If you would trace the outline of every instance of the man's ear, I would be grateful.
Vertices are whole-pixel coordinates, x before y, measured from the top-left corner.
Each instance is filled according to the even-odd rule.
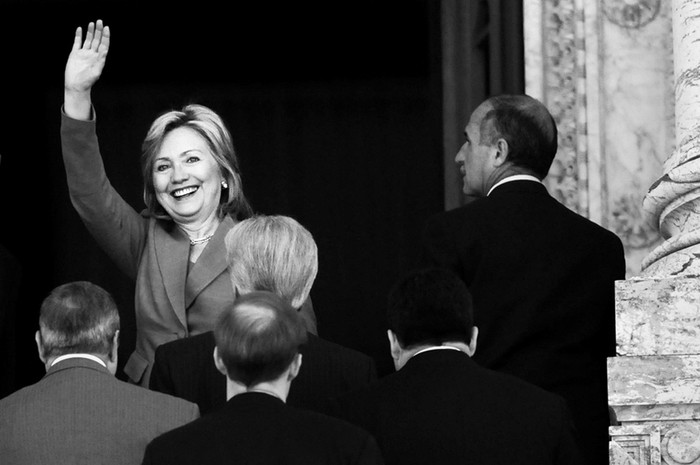
[[[290,366],[288,374],[288,381],[291,381],[298,376],[299,371],[302,364],[302,354],[298,353],[294,358]]]
[[[476,350],[477,345],[478,333],[478,327],[474,326],[473,325],[471,339],[469,344],[467,348],[467,354],[471,357],[473,356]]]
[[[493,163],[496,168],[503,166],[506,162],[508,157],[509,149],[508,142],[502,138],[498,138],[494,146],[494,150],[495,148]]]
[[[387,335],[389,340],[390,350],[391,355],[394,360],[398,361],[402,350],[397,337],[395,333],[391,330],[387,330]]]
[[[218,352],[218,348],[216,347],[215,347],[213,352],[213,356],[215,364],[216,367],[219,372],[225,376],[227,376],[227,370],[225,365]]]
[[[120,331],[116,330],[115,334],[112,341],[112,349],[110,354],[109,354],[111,362],[112,361],[117,362],[118,360],[118,352],[120,336]]]
[[[38,329],[35,334],[35,340],[37,347],[39,357],[42,362],[42,363],[46,364],[46,359],[44,355],[43,345],[42,342],[40,332]]]

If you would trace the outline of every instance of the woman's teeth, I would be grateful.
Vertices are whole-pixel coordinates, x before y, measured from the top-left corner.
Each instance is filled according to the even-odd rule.
[[[195,192],[197,189],[197,187],[188,187],[186,188],[178,189],[172,192],[172,196],[177,198],[185,196]]]

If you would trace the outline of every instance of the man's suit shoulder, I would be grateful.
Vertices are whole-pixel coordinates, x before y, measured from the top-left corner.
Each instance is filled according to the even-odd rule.
[[[168,394],[152,391],[144,387],[119,380],[110,375],[104,375],[102,384],[96,384],[95,389],[102,389],[105,399],[120,399],[121,409],[130,409],[139,416],[152,418],[153,420],[160,419],[167,422],[169,421],[182,422],[183,420],[190,421],[199,416],[199,407],[194,403]]]
[[[362,352],[319,337],[309,333],[307,345],[307,352],[322,354],[330,359],[333,358],[341,358],[347,363],[343,366],[348,369],[353,369],[375,371],[375,363],[373,358]]]
[[[488,398],[498,398],[504,405],[511,404],[518,404],[526,408],[538,408],[544,406],[558,410],[566,404],[562,397],[512,375],[482,367],[471,361],[462,361],[461,367],[458,363],[452,363],[453,370],[449,376],[450,383],[453,388],[463,385],[457,392],[463,392],[468,399],[466,392],[472,389],[476,390],[472,398],[476,400],[484,397],[481,391],[488,393]],[[417,389],[424,391],[421,386],[426,386],[425,392],[429,392],[436,382],[441,383],[447,381],[444,371],[435,378],[430,378],[430,372],[426,372],[425,367],[419,368],[408,366],[400,370],[383,377],[368,385],[353,390],[334,399],[348,405],[364,405],[375,402],[393,402],[396,393],[400,391]]]
[[[213,351],[215,344],[214,336],[212,331],[202,333],[184,338],[178,339],[161,344],[156,348],[155,353],[157,358],[163,360],[169,360],[174,358],[191,357],[202,351]]]
[[[251,399],[249,393],[231,398],[223,408],[183,426],[171,430],[154,439],[148,446],[144,463],[169,463],[169,458],[187,463],[213,463],[214,456],[220,461],[220,455],[230,453],[233,458],[242,455],[249,459],[251,454],[260,453],[260,463],[270,463],[271,456],[279,458],[280,453],[288,455],[288,463],[302,463],[298,454],[316,459],[331,451],[339,457],[354,457],[369,450],[371,456],[379,457],[379,450],[375,440],[368,432],[357,426],[340,419],[302,408],[297,408],[264,398]],[[233,435],[244,442],[239,445],[228,440]],[[271,443],[269,437],[281,439]],[[350,463],[342,459],[336,463]],[[256,396],[268,396],[265,394],[252,394]],[[366,463],[380,463],[373,461]]]
[[[545,206],[544,210],[539,209],[540,212],[545,212],[571,225],[575,225],[575,229],[588,234],[594,234],[597,239],[621,245],[621,240],[615,233],[573,210],[563,204],[553,197],[543,187],[538,190],[533,190],[534,195],[526,196],[527,200],[520,198],[515,202],[510,200],[518,192],[512,192],[505,195],[475,198],[464,205],[445,211],[434,213],[426,219],[424,233],[434,233],[440,229],[453,231],[457,234],[467,233],[482,223],[501,222],[512,213],[527,217],[532,214],[534,205]]]
[[[166,407],[171,410],[176,410],[184,412],[198,412],[198,408],[196,404],[192,402],[167,394],[150,390],[146,388],[117,380],[121,389],[128,395],[133,397],[135,400],[141,398],[155,404],[158,404]]]

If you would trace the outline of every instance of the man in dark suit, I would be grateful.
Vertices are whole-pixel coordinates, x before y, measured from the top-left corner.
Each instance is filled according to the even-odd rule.
[[[381,378],[370,386],[343,395],[335,399],[332,413],[369,431],[377,439],[387,464],[444,464],[471,463],[483,465],[580,464],[580,456],[573,437],[569,413],[564,399],[515,377],[481,367],[470,358],[477,349],[477,328],[473,326],[471,297],[464,283],[452,272],[443,268],[430,268],[410,273],[397,283],[389,294],[387,316],[390,348],[397,372]]]
[[[286,464],[382,464],[382,458],[374,438],[364,430],[338,419],[314,412],[285,405],[290,386],[300,370],[303,359],[299,349],[306,339],[306,332],[298,312],[275,293],[264,291],[256,291],[240,296],[229,310],[222,313],[215,329],[216,348],[213,354],[217,368],[227,377],[227,402],[224,407],[191,423],[158,437],[147,446],[143,461],[144,465],[179,465],[192,464],[203,465],[219,463],[224,459],[229,463]]]
[[[291,217],[260,215],[237,224],[225,237],[232,284],[239,294],[260,290],[274,291],[297,310],[307,299],[318,269],[318,250],[311,233]],[[226,378],[217,370],[212,356],[215,344],[212,331],[203,334],[161,345],[156,351],[149,387],[154,390],[178,396],[197,403],[203,415],[217,409],[226,403]],[[287,402],[292,406],[320,411],[325,411],[328,398],[368,383],[377,378],[375,362],[372,358],[362,353],[325,340],[309,333],[306,344],[301,349],[305,362],[305,368],[292,385]]]
[[[478,198],[465,206],[430,217],[425,227],[422,265],[443,266],[456,272],[467,285],[474,298],[475,323],[484,333],[474,360],[483,366],[515,375],[562,396],[568,401],[577,429],[577,436],[591,464],[607,463],[608,424],[606,357],[615,356],[614,282],[625,278],[625,261],[622,243],[615,234],[572,211],[550,196],[541,181],[547,174],[557,150],[557,129],[553,118],[543,104],[527,95],[504,95],[487,99],[473,112],[465,130],[466,141],[455,158],[464,177],[464,193]]]
[[[199,418],[198,405],[171,396],[158,393],[117,380],[114,376],[116,371],[120,320],[117,308],[111,296],[99,286],[83,281],[64,284],[54,289],[42,303],[36,340],[40,357],[48,372],[38,383],[24,388],[0,400],[0,457],[4,465],[48,463],[74,464],[85,463],[133,464],[139,462],[149,441],[160,434]]]

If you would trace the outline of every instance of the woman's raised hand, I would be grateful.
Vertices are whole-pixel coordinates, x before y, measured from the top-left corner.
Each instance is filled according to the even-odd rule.
[[[66,64],[64,80],[65,110],[69,116],[81,119],[89,119],[91,102],[90,91],[92,87],[102,74],[110,44],[110,31],[108,26],[104,26],[102,20],[98,20],[94,23],[90,21],[84,41],[82,37],[82,27],[77,27],[72,48]]]

